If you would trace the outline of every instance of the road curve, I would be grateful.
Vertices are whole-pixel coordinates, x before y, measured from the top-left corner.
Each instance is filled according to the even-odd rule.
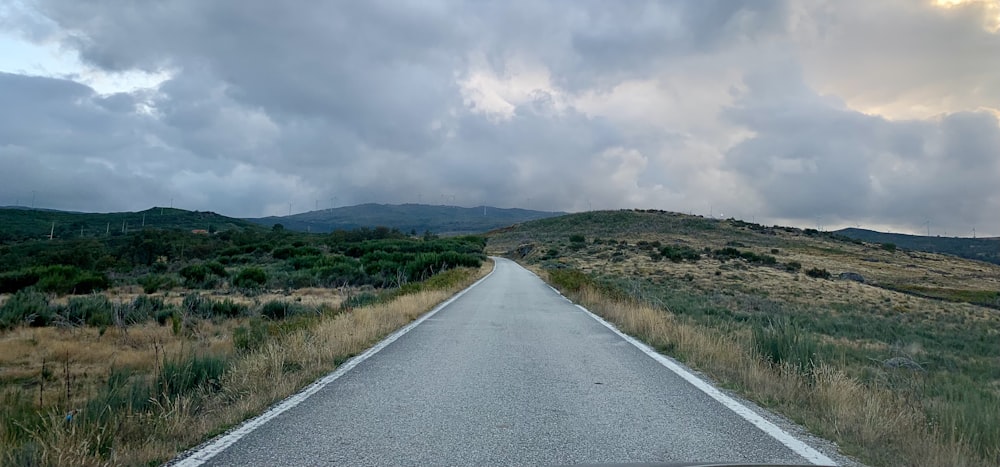
[[[203,465],[222,466],[275,465],[552,465],[586,463],[670,462],[699,461],[761,463],[809,463],[802,456],[717,401],[559,295],[529,271],[508,260],[498,259],[495,270],[488,278],[422,323],[299,403],[255,428],[209,459]]]

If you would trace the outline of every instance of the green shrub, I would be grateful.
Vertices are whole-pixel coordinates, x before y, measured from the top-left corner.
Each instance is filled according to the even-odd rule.
[[[0,309],[0,329],[8,329],[23,324],[35,327],[49,325],[56,317],[55,312],[50,308],[47,297],[43,294],[32,290],[20,290],[7,300]]]
[[[24,270],[9,272],[0,274],[0,292],[5,294],[14,293],[32,286],[38,282],[39,278],[36,270],[34,268]]]
[[[662,247],[659,251],[661,256],[673,262],[678,263],[687,260],[692,261],[696,261],[700,260],[701,256],[697,250],[685,245],[669,245]]]
[[[113,313],[113,306],[109,299],[103,295],[96,294],[84,297],[76,297],[70,298],[67,305],[63,308],[62,314],[64,319],[73,324],[80,325],[85,325],[104,328],[113,324],[112,311]]]
[[[247,306],[235,302],[228,298],[220,302],[216,302],[211,305],[212,315],[216,317],[233,318],[247,314]]]
[[[285,246],[283,247],[275,248],[272,252],[272,257],[281,260],[285,260],[293,256],[294,252],[294,248]]]
[[[75,266],[56,265],[28,268],[0,275],[0,293],[13,293],[28,287],[34,287],[41,291],[59,294],[85,294],[108,288],[109,283],[105,275],[83,270]]]
[[[211,300],[196,293],[191,293],[184,297],[181,307],[191,315],[201,318],[211,318],[213,313],[213,304]]]
[[[825,269],[815,268],[811,268],[805,271],[805,273],[807,276],[820,279],[830,279],[832,274]]]
[[[263,269],[255,267],[250,267],[241,270],[233,281],[233,285],[240,288],[249,289],[257,289],[262,287],[267,281],[267,274]]]
[[[186,284],[190,286],[203,283],[208,276],[210,271],[207,267],[201,264],[193,264],[184,267],[179,272],[180,276],[184,279]]]
[[[322,267],[317,270],[317,276],[322,285],[331,286],[358,284],[365,282],[365,274],[363,273],[359,263],[339,263],[335,265]]]
[[[801,270],[802,266],[803,265],[799,262],[795,261],[793,261],[786,263],[785,266],[786,271],[793,272],[797,272]]]
[[[162,298],[145,295],[139,295],[132,301],[132,308],[136,310],[136,312],[148,318],[155,316],[156,313],[164,308],[164,303]]]
[[[272,320],[281,320],[297,314],[305,313],[305,307],[299,304],[291,303],[277,300],[273,300],[266,303],[261,309],[261,315]]]
[[[204,263],[204,266],[214,275],[223,278],[228,277],[228,273],[225,268],[222,264],[216,261]]]
[[[39,274],[39,280],[36,287],[43,291],[59,294],[86,294],[108,288],[109,284],[106,278],[102,275],[82,270],[73,266],[57,266],[40,267]]]
[[[153,274],[149,274],[138,279],[137,281],[143,288],[144,293],[151,294],[161,290],[169,290],[176,287],[178,285],[176,280],[172,277],[167,275]]]
[[[895,244],[891,243],[883,243],[882,245],[881,243],[881,248],[885,250],[885,251],[892,252],[896,251],[897,247]]]
[[[179,311],[174,308],[164,308],[155,313],[155,318],[156,322],[161,326],[165,326],[167,323],[172,321],[173,316],[180,316]]]
[[[569,241],[573,243],[581,243],[585,242],[585,237],[582,235],[578,234],[574,234],[569,236]]]

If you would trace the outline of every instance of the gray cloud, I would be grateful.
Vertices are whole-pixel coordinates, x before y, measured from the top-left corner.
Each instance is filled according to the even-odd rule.
[[[971,225],[1000,234],[1000,222],[985,214],[1000,207],[997,185],[998,124],[993,111],[1000,107],[997,34],[982,30],[982,12],[970,7],[948,10],[905,2],[821,2],[807,5],[782,1],[620,2],[302,2],[292,7],[274,2],[177,0],[123,6],[120,2],[37,0],[0,14],[0,33],[77,52],[88,70],[61,79],[0,73],[0,204],[23,201],[36,189],[47,207],[87,210],[141,209],[174,201],[179,206],[247,217],[312,209],[316,203],[416,202],[502,205],[564,210],[645,206],[705,213],[710,205],[728,213],[812,224],[816,216],[843,223],[868,222],[908,229],[930,218],[957,233]],[[102,96],[82,83],[85,74],[138,71],[170,75],[157,87]],[[910,109],[922,106],[938,110],[916,116],[876,115],[872,108]]]
[[[764,75],[779,73],[780,77],[751,74],[747,79],[747,90],[725,114],[730,120],[753,131],[755,135],[732,148],[726,156],[729,167],[760,195],[768,215],[806,219],[819,217],[842,223],[869,222],[914,227],[928,219],[962,233],[987,220],[983,213],[1000,211],[1000,156],[1000,123],[993,112],[959,112],[928,120],[894,121],[853,111],[835,100],[825,99],[811,91],[800,80],[801,74],[772,70]],[[783,87],[772,85],[784,81]]]

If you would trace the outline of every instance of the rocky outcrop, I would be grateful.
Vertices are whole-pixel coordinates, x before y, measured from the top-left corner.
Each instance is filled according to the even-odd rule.
[[[853,272],[843,272],[839,274],[838,278],[842,280],[849,280],[861,283],[866,283],[866,279],[860,274]]]

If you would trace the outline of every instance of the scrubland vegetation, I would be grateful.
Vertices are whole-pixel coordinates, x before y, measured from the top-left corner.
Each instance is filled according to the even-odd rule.
[[[475,237],[412,238],[392,229],[365,229],[318,235],[288,232],[278,226],[271,229],[235,229],[206,235],[171,229],[138,231],[115,237],[17,241],[0,246],[0,465],[147,465],[161,462],[259,412],[345,361],[486,273],[483,239]]]
[[[662,212],[619,211],[587,213],[537,221],[490,234],[489,250],[529,264],[568,295],[665,354],[671,355],[706,373],[720,384],[782,413],[842,447],[842,451],[872,465],[1000,465],[1000,310],[1000,267],[953,257],[883,247],[814,230],[762,226],[734,220],[722,221]]]

